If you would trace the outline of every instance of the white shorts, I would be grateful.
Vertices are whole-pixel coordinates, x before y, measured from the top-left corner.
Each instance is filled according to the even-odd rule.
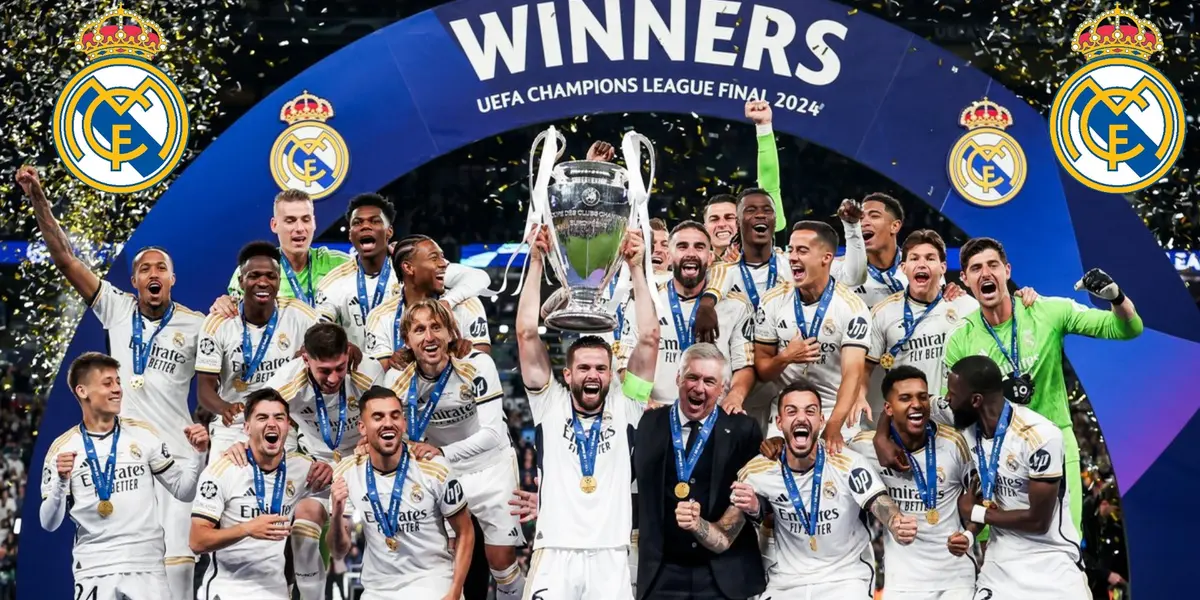
[[[508,503],[513,497],[513,491],[518,488],[518,475],[515,452],[509,449],[505,458],[490,466],[475,472],[458,474],[468,508],[479,522],[484,534],[484,543],[493,546],[522,546],[525,542],[521,525],[518,516],[510,514],[512,509]]]
[[[177,499],[163,486],[156,483],[155,492],[158,520],[164,529],[166,566],[170,566],[184,562],[194,563],[195,556],[190,547],[191,511],[191,502],[184,502]]]
[[[592,550],[581,550],[550,548],[534,550],[522,600],[633,600],[634,591],[629,576],[627,548]]]
[[[170,597],[165,571],[157,572],[127,573],[101,576],[77,578],[74,588],[74,598],[81,600],[160,600]]]
[[[452,584],[452,579],[430,576],[406,586],[395,589],[377,590],[365,589],[360,597],[360,600],[391,600],[395,599],[414,600],[442,600],[449,590]]]
[[[1090,600],[1092,595],[1084,572],[1063,555],[1061,560],[1056,557],[1052,559],[1044,553],[1012,560],[995,561],[990,555],[981,570],[976,585],[974,600]]]
[[[788,588],[774,587],[769,584],[765,592],[759,596],[759,600],[871,600],[874,595],[874,591],[871,580],[851,579],[840,581],[798,586]]]
[[[960,588],[937,591],[889,591],[885,584],[883,592],[883,600],[972,600],[974,595],[975,589],[971,587]]]
[[[290,596],[285,582],[280,582],[281,591],[276,593],[260,585],[248,586],[246,581],[236,581],[223,577],[209,579],[212,567],[210,565],[210,572],[205,574],[204,581],[196,596],[197,600],[290,600]]]

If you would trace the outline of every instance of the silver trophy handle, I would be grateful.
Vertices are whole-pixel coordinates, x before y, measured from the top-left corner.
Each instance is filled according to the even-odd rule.
[[[653,292],[657,287],[654,275],[651,248],[653,238],[649,223],[648,207],[649,193],[653,185],[655,174],[655,150],[649,139],[633,131],[628,131],[623,138],[621,145],[629,180],[629,190],[632,208],[631,223],[641,231],[645,248],[643,269],[648,288]],[[658,315],[666,314],[667,308],[663,303],[660,294],[652,293],[653,303]],[[649,164],[649,182],[643,181],[642,162],[642,148],[647,151],[647,157]]]
[[[529,175],[530,197],[526,222],[520,243],[522,247],[526,244],[526,240],[533,227],[550,223],[549,204],[547,196],[551,176],[554,164],[565,152],[565,136],[552,125],[545,130],[537,135],[531,147],[529,162]],[[507,275],[520,250],[511,254],[504,273],[502,287],[497,293],[505,291],[508,282]],[[525,273],[529,264],[527,260],[521,271],[520,280],[513,294],[520,294],[525,282]],[[562,275],[560,268],[555,260],[550,259],[551,268],[558,275]],[[551,244],[557,246],[556,241],[552,235]],[[538,152],[539,144],[543,148],[540,157]],[[555,246],[551,252],[558,251]],[[531,245],[528,253],[532,253]]]
[[[551,165],[551,167],[561,158],[565,151],[566,140],[564,135],[552,126],[538,134],[533,142],[530,150],[529,165],[529,188],[532,192],[535,188],[535,178],[542,173],[536,167],[539,163],[537,152],[539,145],[543,143],[550,134],[555,135],[557,143],[557,152]]]

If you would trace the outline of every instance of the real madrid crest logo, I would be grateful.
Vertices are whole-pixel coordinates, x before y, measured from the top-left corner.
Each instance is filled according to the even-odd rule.
[[[999,206],[1011,200],[1021,189],[1027,176],[1027,161],[1022,148],[1005,129],[1012,125],[1012,115],[1008,110],[985,98],[981,101],[972,103],[960,115],[959,124],[969,130],[953,145],[948,158],[948,176],[955,191],[965,200],[978,206],[989,207]]]
[[[936,474],[937,480],[939,484],[946,484],[946,474],[943,468],[939,466],[936,470]]]
[[[170,78],[149,61],[168,47],[162,30],[151,21],[118,7],[85,24],[76,40],[75,49],[85,54],[89,63],[69,80],[58,98],[54,111],[53,136],[58,154],[64,165],[78,179],[102,192],[133,193],[155,186],[171,173],[180,162],[188,140],[190,126],[185,99]]]
[[[837,489],[833,482],[826,481],[823,486],[823,493],[826,499],[831,499],[835,498],[837,493]]]
[[[1052,143],[1059,162],[1075,179],[1095,190],[1112,193],[1129,193],[1152,185],[1170,170],[1181,153],[1185,135],[1185,114],[1180,97],[1170,82],[1147,62],[1152,55],[1164,49],[1159,31],[1153,24],[1141,20],[1119,7],[1077,27],[1071,39],[1071,49],[1084,55],[1086,64],[1066,80],[1055,97],[1049,118]]]
[[[827,336],[831,336],[835,334],[837,330],[836,324],[830,320],[826,320],[823,325],[822,332]]]
[[[278,136],[271,150],[270,159],[271,172],[280,189],[297,189],[308,193],[314,201],[328,196],[338,189],[345,179],[349,164],[349,152],[345,142],[338,132],[325,123],[335,115],[332,105],[326,100],[310,94],[306,89],[302,94],[285,104],[280,111],[280,119],[291,125]]]
[[[293,497],[296,493],[296,489],[293,481],[289,479],[286,483],[285,494],[289,497]]]
[[[186,338],[182,332],[175,332],[172,339],[173,343],[176,347],[180,349],[184,348],[186,342]]]
[[[460,397],[463,402],[470,402],[474,400],[474,388],[471,386],[463,383],[460,387],[459,392]]]
[[[141,449],[135,443],[131,443],[129,449],[132,456],[136,459],[142,459],[142,454]]]
[[[414,483],[411,490],[410,494],[410,498],[413,503],[418,504],[423,501],[423,493],[420,486]]]
[[[280,333],[278,339],[278,344],[281,350],[287,351],[290,346],[290,341],[288,337],[285,333]]]
[[[1015,472],[1019,470],[1020,465],[1019,463],[1013,454],[1008,454],[1006,458],[1006,465],[1010,471]]]
[[[946,309],[945,315],[946,321],[951,324],[955,324],[958,320],[958,316],[956,311],[952,306]]]

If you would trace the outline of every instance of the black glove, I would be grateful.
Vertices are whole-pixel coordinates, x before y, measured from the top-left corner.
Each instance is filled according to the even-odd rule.
[[[1075,286],[1075,290],[1086,289],[1091,294],[1114,304],[1119,304],[1123,302],[1125,298],[1119,287],[1109,275],[1096,267],[1087,272],[1084,276]]]

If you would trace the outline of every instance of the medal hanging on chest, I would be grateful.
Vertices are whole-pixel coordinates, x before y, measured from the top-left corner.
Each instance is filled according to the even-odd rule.
[[[118,417],[113,427],[110,453],[107,457],[102,471],[97,454],[94,441],[87,431],[83,423],[80,423],[79,428],[91,476],[94,483],[95,492],[98,499],[97,512],[102,518],[107,518],[113,514],[114,508],[111,498],[114,491],[120,432],[120,422]]]
[[[144,322],[137,303],[135,300],[131,325],[131,343],[133,359],[133,375],[130,383],[132,390],[139,390],[145,386],[145,373],[150,356],[153,343],[158,334],[165,330],[172,318],[175,308],[174,302],[170,304],[153,332],[148,339],[143,342],[144,334]]]

